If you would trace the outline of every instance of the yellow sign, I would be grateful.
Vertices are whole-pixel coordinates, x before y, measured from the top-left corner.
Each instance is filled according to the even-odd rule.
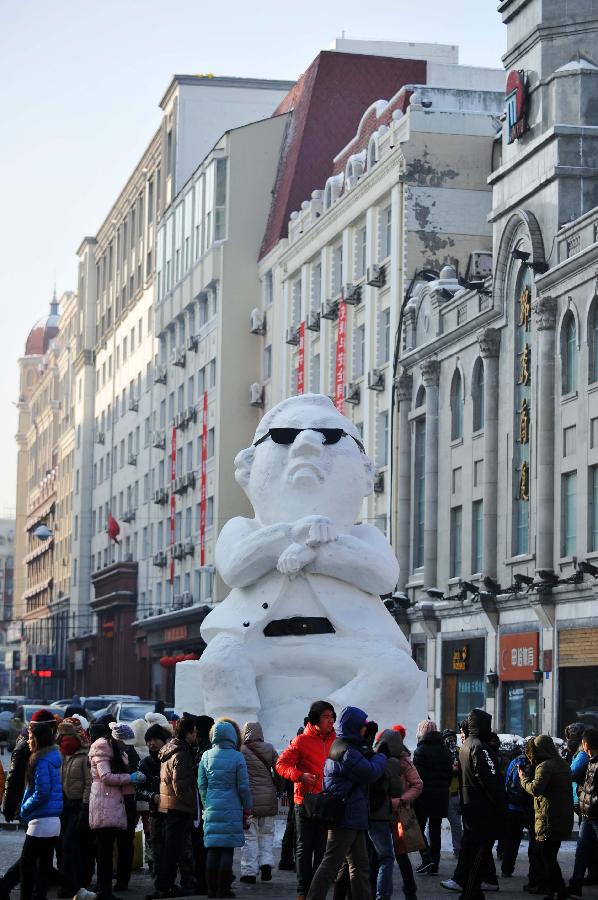
[[[461,648],[456,649],[453,653],[452,664],[453,670],[458,671],[464,671],[467,669],[469,658],[469,647],[465,645]]]
[[[519,310],[519,314],[518,325],[524,327],[526,331],[530,330],[529,328],[531,320],[531,293],[529,288],[527,285],[522,292],[520,297]]]
[[[520,472],[519,489],[519,499],[529,501],[529,467],[527,461],[523,461]]]
[[[528,401],[524,397],[520,412],[520,434],[519,439],[521,444],[529,444],[530,424],[530,411]]]
[[[531,348],[529,344],[525,344],[523,350],[520,355],[520,363],[519,384],[529,386],[531,382]]]

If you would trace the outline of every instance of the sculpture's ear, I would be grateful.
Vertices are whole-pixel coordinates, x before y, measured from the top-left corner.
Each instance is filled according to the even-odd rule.
[[[235,478],[238,484],[245,489],[248,483],[256,449],[250,447],[239,452],[236,456],[234,461],[235,471]]]
[[[364,495],[366,497],[373,493],[375,468],[373,461],[369,456],[365,456],[363,461],[366,479]]]

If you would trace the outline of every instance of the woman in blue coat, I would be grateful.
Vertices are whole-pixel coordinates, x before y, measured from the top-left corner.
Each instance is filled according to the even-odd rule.
[[[61,780],[61,754],[55,743],[55,723],[35,720],[35,715],[30,725],[28,742],[31,752],[26,774],[26,786],[20,810],[20,820],[28,826],[22,850],[20,879],[22,900],[31,900],[35,886],[38,896],[45,897],[48,876],[51,870],[55,841],[60,833],[60,818],[63,808],[63,796]]]
[[[234,849],[244,845],[244,825],[248,823],[252,808],[252,799],[247,768],[243,754],[239,751],[240,733],[238,726],[229,719],[218,719],[210,731],[211,748],[202,755],[198,775],[198,784],[203,808],[204,830],[204,843],[207,851],[206,860],[206,878],[208,889],[208,897],[235,897],[230,889]]]

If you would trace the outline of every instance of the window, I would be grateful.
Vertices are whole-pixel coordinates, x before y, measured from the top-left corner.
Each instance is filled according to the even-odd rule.
[[[273,279],[272,272],[270,269],[265,275],[263,285],[264,305],[267,307],[271,306],[273,301]]]
[[[387,410],[377,414],[376,419],[376,466],[381,467],[388,465],[388,448],[389,426],[389,414]]]
[[[355,344],[354,345],[353,376],[356,380],[364,375],[365,365],[365,325],[363,324],[355,328],[354,337]]]
[[[566,557],[570,557],[576,554],[576,472],[571,472],[562,476],[561,491],[561,556]]]
[[[378,339],[379,353],[378,362],[383,363],[388,362],[391,357],[391,312],[389,306],[381,311],[379,317],[379,332]]]
[[[195,184],[194,191],[194,252],[196,260],[202,254],[203,250],[203,217],[204,213],[203,206],[203,197],[204,179],[202,175]]]
[[[311,300],[310,309],[319,313],[321,305],[321,296],[322,292],[321,288],[322,270],[321,262],[312,265],[311,274]]]
[[[291,285],[291,315],[290,317],[292,326],[297,328],[301,321],[301,302],[302,286],[301,277],[294,279]]]
[[[565,316],[563,321],[561,339],[562,381],[562,393],[566,394],[574,392],[577,387],[577,335],[575,318],[572,312],[568,311]]]
[[[272,350],[271,345],[267,345],[269,346],[264,347],[263,358],[263,375],[264,379],[270,379],[272,372]]]
[[[424,565],[424,536],[425,514],[425,441],[426,425],[425,418],[417,418],[415,423],[414,452],[414,500],[414,556],[413,563],[415,569]]]
[[[462,507],[455,507],[451,509],[450,524],[450,578],[461,577],[462,561]]]
[[[589,366],[589,381],[592,383],[598,381],[598,297],[594,297],[591,306],[588,322]]]
[[[589,495],[588,512],[589,516],[588,523],[588,547],[589,551],[593,551],[598,550],[598,466],[591,466],[589,472],[589,477],[588,481],[589,489]]]
[[[451,407],[451,440],[463,439],[463,390],[462,379],[460,371],[456,370],[453,376],[451,387],[450,401]]]
[[[367,229],[364,223],[364,225],[358,228],[355,233],[355,263],[354,270],[356,279],[360,279],[365,275],[366,271],[367,239]]]
[[[343,250],[342,243],[340,243],[332,250],[332,294],[334,298],[341,292],[342,284],[343,254]]]
[[[477,500],[472,505],[472,573],[480,573],[483,571],[483,500]]]
[[[320,360],[320,354],[314,354],[311,361],[311,390],[315,393],[320,393],[320,373],[321,369]]]
[[[392,247],[391,240],[391,229],[392,223],[391,206],[389,205],[381,210],[379,220],[379,256],[380,262],[390,256]]]
[[[215,190],[214,227],[214,240],[223,240],[226,235],[226,191],[227,159],[216,159]]]
[[[215,448],[215,430],[213,427],[208,430],[207,441],[207,458],[209,459],[214,456]]]
[[[206,516],[206,526],[209,527],[213,525],[214,521],[214,497],[207,497]]]
[[[478,359],[475,364],[472,382],[473,423],[473,430],[478,431],[484,428],[485,419],[484,382],[484,364],[482,360]]]

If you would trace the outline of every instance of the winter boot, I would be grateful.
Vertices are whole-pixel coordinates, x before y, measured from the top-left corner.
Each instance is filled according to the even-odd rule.
[[[217,897],[218,883],[218,869],[206,869],[206,874],[207,896],[213,900]]]
[[[266,864],[261,866],[261,881],[267,882],[272,880],[272,869],[270,865]]]

